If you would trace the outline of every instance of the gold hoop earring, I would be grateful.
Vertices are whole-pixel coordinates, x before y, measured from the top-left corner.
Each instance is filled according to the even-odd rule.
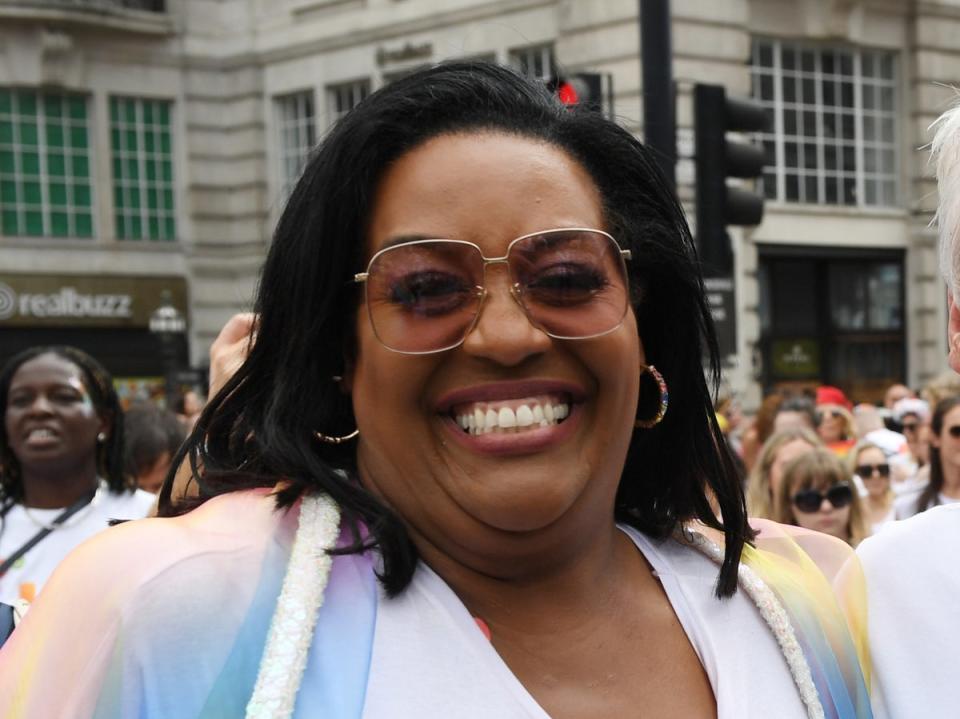
[[[359,436],[359,429],[353,430],[353,432],[343,436],[332,436],[323,434],[318,431],[314,431],[314,436],[319,440],[325,443],[337,445],[347,442]]]
[[[668,387],[663,377],[657,369],[652,365],[644,365],[641,370],[640,374],[648,373],[656,383],[659,389],[660,396],[657,411],[651,419],[639,419],[635,421],[635,428],[652,428],[662,421],[668,409],[669,399]]]

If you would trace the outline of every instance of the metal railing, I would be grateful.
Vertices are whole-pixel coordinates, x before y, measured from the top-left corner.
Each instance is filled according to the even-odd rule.
[[[114,11],[133,10],[160,13],[165,13],[165,0],[0,0],[0,6],[7,5],[15,5],[56,9],[87,11]]]

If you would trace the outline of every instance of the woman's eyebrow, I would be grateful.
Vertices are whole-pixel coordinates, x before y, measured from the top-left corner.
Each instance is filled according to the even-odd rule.
[[[393,237],[387,240],[379,247],[377,251],[381,251],[397,245],[406,244],[411,242],[434,239],[449,239],[438,235],[414,234],[410,234]]]

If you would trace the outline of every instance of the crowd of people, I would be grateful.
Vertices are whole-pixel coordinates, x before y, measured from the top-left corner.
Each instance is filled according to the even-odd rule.
[[[783,394],[774,392],[766,396],[755,414],[744,417],[735,401],[727,395],[715,408],[729,446],[741,463],[749,515],[829,533],[856,547],[863,538],[880,531],[887,523],[909,517],[939,505],[960,502],[960,378],[947,376],[916,392],[899,383],[886,389],[883,406],[867,403],[853,403],[839,387],[820,386],[808,393]]]
[[[721,361],[695,249],[680,203],[649,150],[628,131],[588,108],[567,108],[539,84],[493,63],[447,63],[412,73],[382,88],[341,118],[313,153],[280,218],[261,276],[254,313],[230,321],[211,350],[211,398],[184,440],[149,410],[123,418],[105,371],[73,349],[41,348],[14,360],[0,377],[0,473],[6,535],[28,539],[23,561],[85,523],[100,527],[48,578],[33,579],[35,600],[0,652],[0,715],[7,717],[254,717],[583,719],[587,717],[924,717],[955,714],[950,673],[958,637],[959,572],[938,573],[959,551],[960,406],[941,385],[921,396],[896,386],[884,407],[854,406],[838,387],[819,387],[813,397],[768,397],[747,423],[732,398],[714,405]],[[948,121],[941,188],[960,172],[960,119]],[[153,497],[139,489],[172,454],[152,518],[104,526],[145,513]],[[956,272],[950,271],[951,366],[960,373],[960,314],[952,303]],[[945,203],[941,223],[951,269],[959,219]],[[141,435],[154,452],[124,451],[124,432]],[[937,592],[930,611],[916,609]]]

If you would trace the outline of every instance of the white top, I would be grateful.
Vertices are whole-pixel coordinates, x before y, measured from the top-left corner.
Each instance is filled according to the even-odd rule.
[[[16,562],[0,580],[0,602],[13,605],[20,598],[32,599],[32,594],[38,593],[56,566],[74,548],[96,533],[107,528],[110,519],[137,519],[145,517],[155,501],[155,496],[141,490],[117,495],[103,488],[93,501],[66,520],[64,525],[54,530]],[[16,504],[9,510],[0,527],[0,560],[16,551],[64,511],[63,509],[25,509],[22,504]]]
[[[363,719],[491,719],[549,719],[548,715],[522,685],[477,626],[470,613],[444,581],[421,562],[409,587],[395,600],[380,596],[370,673]],[[713,593],[719,567],[701,553],[674,540],[654,541],[629,528],[624,528],[659,576],[669,600],[704,667],[716,698],[719,719],[769,718],[788,719],[807,716],[787,664],[772,633],[742,588],[731,599],[717,600]]]
[[[932,508],[910,519],[890,524],[880,533],[863,541],[857,549],[865,574],[868,594],[868,629],[874,674],[873,697],[875,717],[954,717],[958,715],[957,691],[955,683],[956,663],[960,646],[960,573],[957,569],[957,558],[960,554],[960,503]]]
[[[917,515],[916,507],[917,502],[926,485],[920,485],[904,491],[895,498],[894,503],[895,519],[902,520]],[[955,498],[939,493],[938,496],[938,505],[933,506],[947,505],[960,502],[960,498]]]

